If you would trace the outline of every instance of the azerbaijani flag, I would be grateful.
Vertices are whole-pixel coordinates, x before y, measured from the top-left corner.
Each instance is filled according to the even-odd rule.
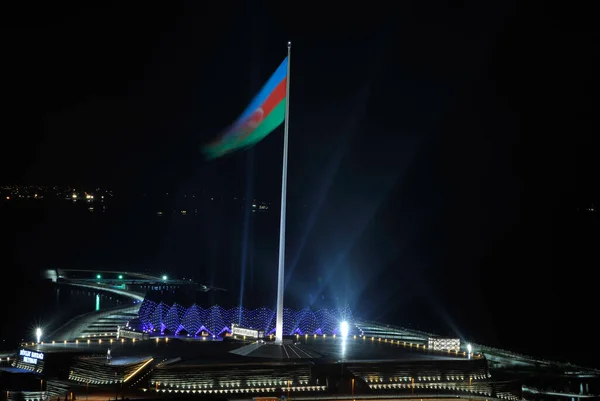
[[[287,56],[258,94],[241,115],[221,136],[204,148],[205,153],[210,160],[239,149],[250,147],[262,140],[283,122],[285,117],[287,72],[288,59]]]

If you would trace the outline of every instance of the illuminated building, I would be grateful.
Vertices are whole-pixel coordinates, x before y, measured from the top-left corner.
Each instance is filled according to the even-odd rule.
[[[215,306],[205,309],[195,304],[187,308],[176,303],[171,305],[161,302],[159,303],[145,299],[139,310],[139,316],[144,330],[164,332],[165,330],[177,334],[184,331],[191,335],[206,331],[212,335],[219,336],[231,331],[231,323],[237,323],[243,327],[261,330],[267,335],[272,334],[275,329],[275,311],[267,308],[262,308],[251,310],[239,307],[228,309],[219,306]],[[306,308],[298,311],[288,309],[284,310],[284,334],[289,335],[297,334],[304,335],[339,334],[339,323],[346,320],[352,328],[353,315],[349,308],[337,309],[322,309],[315,311]]]

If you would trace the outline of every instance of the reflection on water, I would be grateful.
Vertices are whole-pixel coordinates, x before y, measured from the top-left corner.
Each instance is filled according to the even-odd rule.
[[[130,303],[131,301],[111,293],[102,293],[92,290],[57,284],[45,281],[30,281],[27,290],[14,295],[11,294],[1,301],[6,305],[19,306],[6,309],[5,318],[10,324],[3,325],[0,329],[0,349],[11,348],[13,344],[23,340],[31,339],[36,327],[41,327],[44,333],[51,333],[72,318],[81,314],[110,308]]]
[[[128,300],[111,293],[104,293],[96,291],[92,289],[80,289],[76,287],[61,286],[56,286],[53,291],[56,293],[58,312],[60,313],[65,312],[69,314],[77,314],[90,312],[115,307],[125,303]]]
[[[92,289],[72,287],[64,285],[53,285],[52,291],[57,301],[52,308],[45,308],[42,315],[36,318],[41,326],[44,327],[44,332],[50,333],[75,316],[85,313],[102,310],[122,305],[130,301],[111,293],[104,293],[95,291]]]

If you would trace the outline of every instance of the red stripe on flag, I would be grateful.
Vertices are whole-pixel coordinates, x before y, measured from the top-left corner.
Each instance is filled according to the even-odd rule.
[[[254,131],[270,113],[286,96],[286,78],[284,78],[269,95],[263,104],[258,107],[236,130],[241,133],[235,140],[238,141],[242,141]]]
[[[285,77],[275,88],[267,98],[261,106],[263,110],[263,119],[267,117],[270,113],[286,96],[286,87],[287,77]]]

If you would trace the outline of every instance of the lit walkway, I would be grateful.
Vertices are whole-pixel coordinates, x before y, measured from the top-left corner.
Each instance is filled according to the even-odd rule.
[[[58,341],[80,339],[84,337],[92,336],[97,337],[116,337],[117,326],[124,326],[128,321],[137,316],[138,311],[141,304],[137,303],[138,304],[122,306],[103,311],[92,312],[76,317],[58,329],[47,337]],[[112,330],[103,323],[108,321],[112,326]],[[99,331],[96,329],[103,325],[103,330]]]

